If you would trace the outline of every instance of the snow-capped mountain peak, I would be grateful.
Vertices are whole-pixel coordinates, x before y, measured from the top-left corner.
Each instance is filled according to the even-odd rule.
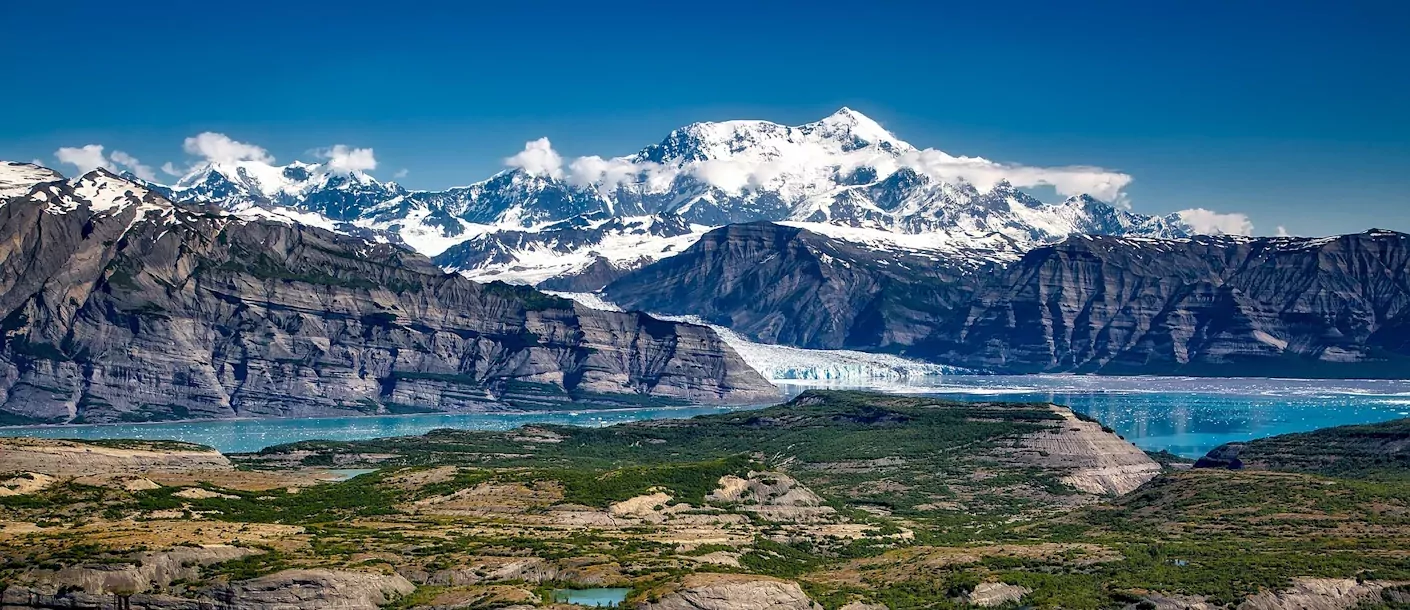
[[[468,271],[493,265],[498,278],[542,279],[547,260],[574,248],[593,253],[594,240],[617,240],[607,251],[629,254],[579,257],[571,267],[640,264],[640,259],[667,256],[698,230],[676,230],[668,247],[645,243],[664,236],[601,227],[601,218],[669,218],[685,227],[710,227],[756,221],[809,223],[918,236],[941,235],[945,243],[970,243],[989,251],[994,243],[1014,252],[1081,233],[1177,237],[1193,232],[1176,216],[1142,216],[1085,196],[1051,204],[1039,201],[1008,180],[1017,174],[1020,185],[1047,184],[1004,164],[913,147],[861,112],[845,107],[820,120],[792,126],[761,120],[698,122],[673,130],[660,141],[626,157],[561,159],[545,139],[528,143],[523,154],[505,160],[512,167],[471,185],[438,191],[409,191],[392,182],[382,183],[362,172],[333,172],[323,164],[297,163],[279,166],[256,160],[203,164],[163,192],[173,199],[214,203],[236,211],[253,208],[366,237],[403,244],[432,256],[445,253],[446,265]],[[1065,188],[1094,182],[1087,175],[1069,176]]]
[[[326,188],[383,187],[376,179],[359,170],[345,171],[334,170],[323,164],[296,162],[280,166],[256,160],[244,160],[232,162],[208,162],[198,165],[171,187],[176,192],[188,191],[200,195],[202,188],[217,180],[224,181],[242,188],[248,195],[274,201],[286,197],[291,197]]]
[[[915,150],[913,146],[897,138],[875,121],[861,113],[844,106],[833,114],[817,122],[805,125],[799,128],[830,138],[844,138],[849,137],[859,141],[900,152]]]
[[[360,170],[342,171],[323,164],[296,162],[285,165],[275,165],[259,160],[241,160],[232,162],[208,162],[197,165],[172,186],[163,189],[172,199],[218,204],[228,209],[237,210],[253,206],[265,208],[290,208],[303,212],[314,212],[339,221],[350,221],[360,216],[364,211],[406,192],[400,186],[390,183],[385,185]]]
[[[127,180],[105,169],[95,169],[72,181],[73,193],[88,203],[90,210],[95,213],[108,212],[116,212],[133,205],[142,205],[144,199],[148,199],[152,192],[148,189]]]
[[[815,164],[855,151],[866,149],[875,154],[893,155],[916,149],[909,144],[897,138],[870,118],[849,108],[844,107],[835,113],[818,121],[797,126],[788,126],[763,120],[739,120],[695,123],[673,131],[661,142],[625,159],[637,164],[652,163],[680,167],[697,162],[727,160],[754,162],[780,161],[788,165]]]

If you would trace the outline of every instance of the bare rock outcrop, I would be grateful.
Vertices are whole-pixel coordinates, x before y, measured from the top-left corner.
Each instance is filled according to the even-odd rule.
[[[638,603],[637,610],[820,610],[821,606],[810,600],[796,583],[761,576],[718,574],[694,574],[686,577],[677,588],[660,596],[658,600]]]
[[[83,565],[66,567],[53,572],[41,571],[33,575],[33,581],[59,589],[67,589],[95,594],[132,594],[149,592],[153,586],[164,587],[177,580],[196,580],[199,576],[199,567],[237,559],[261,552],[247,548],[230,546],[208,546],[204,547],[178,547],[168,551],[139,554],[131,563],[90,566]]]
[[[1295,580],[1291,588],[1279,591],[1267,591],[1251,596],[1238,606],[1239,610],[1342,610],[1355,607],[1363,602],[1379,598],[1380,593],[1387,584],[1373,581],[1360,582],[1350,579],[1304,578]]]
[[[995,607],[1011,602],[1016,602],[1032,591],[1025,587],[998,582],[986,582],[978,585],[967,595],[968,603],[983,607]]]
[[[159,558],[155,565],[126,565],[108,568],[67,568],[39,582],[8,587],[0,595],[0,608],[11,610],[35,609],[52,610],[81,608],[93,610],[374,610],[414,591],[416,586],[399,575],[320,569],[301,569],[287,570],[249,580],[213,586],[189,596],[150,592],[151,583],[168,584],[179,576],[192,579],[198,575],[194,566],[212,562],[204,555],[195,559],[187,557],[177,565]],[[175,558],[182,554],[174,552],[168,556]]]
[[[1238,610],[1345,610],[1358,607],[1364,603],[1381,601],[1383,591],[1387,591],[1393,583],[1327,578],[1300,578],[1294,580],[1292,586],[1286,589],[1260,592],[1245,599],[1237,605]],[[1198,596],[1180,595],[1150,594],[1145,599],[1158,610],[1212,610],[1228,607],[1210,602]],[[1399,600],[1400,604],[1410,600]],[[1137,607],[1133,604],[1127,608]]]
[[[1026,451],[1020,454],[1023,459],[1045,467],[1070,470],[1060,479],[1068,485],[1085,492],[1101,495],[1120,495],[1134,490],[1160,473],[1161,466],[1138,448],[1109,431],[1103,429],[1099,423],[1078,418],[1069,408],[1054,406],[1053,410],[1065,419],[1059,426],[1027,436],[1021,441]]]
[[[210,596],[234,610],[284,610],[290,608],[321,608],[347,610],[375,610],[400,596],[410,595],[416,586],[400,575],[392,575],[319,569],[301,570],[288,570],[250,580],[238,582],[213,591]]]
[[[832,507],[825,506],[822,498],[790,476],[779,472],[749,472],[745,478],[727,474],[718,481],[719,487],[705,498],[709,502],[736,504],[743,510],[754,512],[767,519],[778,521],[808,521],[828,517],[836,512]]]

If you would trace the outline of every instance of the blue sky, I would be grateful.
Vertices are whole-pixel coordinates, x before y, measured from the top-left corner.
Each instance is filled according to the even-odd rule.
[[[1410,229],[1410,2],[1220,2],[760,3],[447,3],[443,5],[337,3],[0,2],[5,93],[0,98],[0,158],[54,161],[57,147],[101,144],[152,165],[189,163],[182,140],[209,130],[266,148],[282,163],[334,144],[374,148],[380,179],[408,169],[401,182],[415,188],[438,188],[483,179],[532,139],[547,136],[564,156],[628,154],[691,121],[757,118],[793,124],[816,120],[845,105],[865,113],[914,145],[1027,165],[1093,165],[1130,173],[1129,201],[1137,212],[1164,213],[1195,207],[1248,214],[1259,233],[1327,234],[1377,228]]]

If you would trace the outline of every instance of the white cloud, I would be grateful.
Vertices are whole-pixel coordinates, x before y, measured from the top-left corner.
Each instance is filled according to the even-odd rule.
[[[1285,227],[1280,225],[1281,226],[1277,226],[1277,237],[1291,237],[1290,233],[1287,231]]]
[[[981,191],[988,191],[1001,181],[1005,180],[1017,187],[1051,186],[1064,197],[1087,194],[1105,201],[1124,203],[1123,191],[1133,179],[1128,174],[1091,166],[1039,167],[999,163],[979,157],[956,157],[935,149],[925,149],[902,154],[900,159],[901,163],[938,180],[949,182],[967,182]]]
[[[578,187],[596,185],[602,190],[611,190],[620,185],[642,180],[652,189],[666,185],[684,173],[728,192],[736,193],[747,187],[778,187],[780,181],[808,180],[831,175],[834,170],[847,174],[860,167],[873,167],[881,178],[907,166],[933,179],[952,183],[965,182],[982,191],[988,191],[1001,181],[1007,181],[1018,187],[1050,186],[1063,196],[1088,194],[1106,201],[1125,204],[1124,189],[1133,181],[1129,174],[1092,166],[1038,167],[994,162],[980,157],[957,157],[935,149],[911,150],[896,156],[870,147],[842,153],[801,148],[793,156],[774,160],[751,158],[723,158],[688,162],[677,165],[663,165],[647,161],[634,162],[624,157],[606,159],[596,156],[579,157],[568,164],[567,180]],[[524,151],[506,160],[506,165],[522,168],[531,174],[561,177],[563,160],[545,138],[526,143]]]
[[[403,168],[398,170],[391,176],[395,179],[399,179],[404,178],[409,174],[409,169]]]
[[[640,174],[658,170],[661,166],[650,162],[635,163],[625,158],[607,159],[594,155],[576,158],[569,166],[568,182],[580,187],[598,185],[600,190],[607,191],[614,190],[617,186],[634,182]]]
[[[74,165],[81,175],[100,168],[111,170],[115,169],[114,165],[108,160],[104,153],[104,146],[97,144],[91,144],[80,147],[61,147],[53,155],[62,163]]]
[[[136,158],[131,155],[119,150],[114,150],[109,157],[112,161],[126,168],[139,178],[151,182],[157,182],[157,176],[152,167],[143,164]]]
[[[180,177],[190,170],[185,170],[175,167],[173,163],[169,162],[165,162],[160,168],[162,172],[171,176]]]
[[[738,192],[748,185],[761,183],[763,179],[756,179],[755,174],[756,169],[751,163],[725,159],[712,159],[692,163],[689,168],[690,173],[697,178],[727,192]]]
[[[372,148],[352,148],[342,144],[338,144],[329,148],[318,151],[318,155],[327,159],[327,167],[332,171],[345,173],[353,171],[372,171],[378,166]]]
[[[100,168],[115,172],[124,169],[141,179],[154,182],[158,179],[156,174],[150,166],[142,164],[139,159],[123,151],[115,150],[110,154],[104,154],[104,145],[91,144],[80,147],[61,147],[55,153],[55,157],[62,163],[74,165],[81,174]]]
[[[1195,208],[1176,212],[1181,220],[1192,227],[1197,233],[1206,234],[1252,235],[1254,228],[1248,217],[1241,213],[1220,213],[1202,208]]]
[[[526,143],[523,151],[511,157],[505,158],[504,163],[508,166],[522,169],[528,174],[534,176],[545,176],[561,180],[563,176],[563,161],[561,156],[553,150],[549,139],[545,137]]]
[[[212,132],[204,132],[195,136],[186,138],[182,148],[189,154],[199,156],[211,162],[228,164],[240,161],[258,161],[268,163],[273,163],[275,159],[264,149],[256,145],[235,141],[224,134]]]

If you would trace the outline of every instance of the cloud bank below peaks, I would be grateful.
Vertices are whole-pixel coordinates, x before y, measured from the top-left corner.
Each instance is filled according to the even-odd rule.
[[[1090,195],[1108,202],[1125,203],[1124,189],[1133,181],[1131,175],[1094,166],[1041,167],[1001,163],[978,157],[954,156],[935,149],[910,149],[896,154],[870,146],[847,151],[800,145],[785,153],[660,163],[630,157],[604,158],[596,155],[579,157],[567,162],[553,149],[548,137],[527,142],[522,151],[503,160],[506,166],[522,170],[529,175],[564,180],[578,187],[596,187],[605,192],[636,183],[650,190],[665,188],[680,176],[689,176],[734,195],[747,188],[778,187],[786,185],[835,184],[834,178],[864,167],[875,169],[879,180],[905,168],[939,181],[951,183],[965,182],[986,193],[1003,180],[1022,188],[1051,187],[1063,196]]]
[[[1198,233],[1214,235],[1253,235],[1254,227],[1251,221],[1244,213],[1220,213],[1202,208],[1180,210],[1177,214],[1182,222],[1186,223]],[[1280,236],[1285,233],[1280,226]]]

